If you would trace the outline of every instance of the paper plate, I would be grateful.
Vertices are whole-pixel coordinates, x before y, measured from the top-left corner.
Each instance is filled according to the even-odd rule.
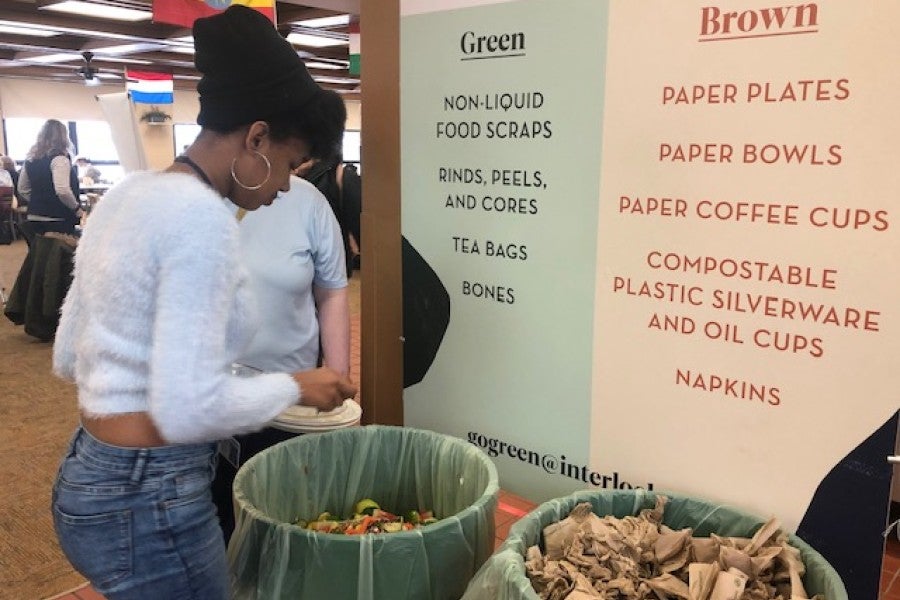
[[[360,421],[362,411],[360,406],[354,401],[349,399],[344,401],[343,405],[329,412],[320,412],[312,407],[296,405],[290,407],[284,411],[271,423],[272,427],[286,431],[300,433],[323,432],[358,425]]]

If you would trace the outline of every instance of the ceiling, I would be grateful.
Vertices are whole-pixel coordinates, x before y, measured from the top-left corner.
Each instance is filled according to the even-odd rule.
[[[69,14],[48,8],[62,0],[1,0],[0,5],[0,78],[22,78],[69,82],[114,84],[124,81],[124,68],[172,72],[176,90],[194,90],[200,75],[194,68],[191,32],[187,28],[154,22],[149,18],[137,21],[116,20],[98,16],[108,6],[151,12],[152,0],[86,0],[88,15]],[[276,2],[278,29],[284,35],[291,34],[292,43],[320,85],[351,97],[358,97],[359,78],[349,74],[348,26],[344,24],[326,25],[300,22],[358,12],[358,2],[343,0],[289,0]],[[93,77],[85,77],[85,52],[93,53],[90,61]],[[309,40],[292,41],[303,34],[314,34]],[[320,47],[315,42],[333,44]]]

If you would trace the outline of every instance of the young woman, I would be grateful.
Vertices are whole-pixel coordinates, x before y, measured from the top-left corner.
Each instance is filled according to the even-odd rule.
[[[18,196],[28,205],[27,218],[35,233],[61,232],[65,234],[74,235],[83,214],[79,200],[79,187],[77,173],[71,162],[70,154],[72,146],[65,123],[51,118],[44,123],[20,173],[17,188]]]
[[[195,61],[203,76],[199,84],[201,133],[186,153],[162,173],[133,173],[109,191],[93,213],[77,249],[74,281],[65,302],[54,348],[54,372],[77,383],[81,421],[60,468],[53,494],[53,514],[60,545],[72,564],[109,600],[159,598],[225,599],[229,597],[225,549],[209,488],[216,462],[216,440],[261,428],[291,404],[299,402],[329,411],[357,392],[351,381],[330,369],[240,377],[232,375],[231,366],[255,328],[256,311],[239,258],[238,225],[228,201],[250,212],[271,203],[288,188],[291,169],[335,144],[341,133],[327,116],[327,94],[314,83],[295,51],[259,12],[237,5],[194,24]]]

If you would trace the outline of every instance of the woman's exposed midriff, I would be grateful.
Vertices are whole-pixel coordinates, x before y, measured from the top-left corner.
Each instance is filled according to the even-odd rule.
[[[144,412],[119,414],[99,417],[88,417],[82,413],[81,419],[84,429],[98,440],[114,446],[130,448],[143,448],[164,446],[168,444],[162,437],[149,414]]]

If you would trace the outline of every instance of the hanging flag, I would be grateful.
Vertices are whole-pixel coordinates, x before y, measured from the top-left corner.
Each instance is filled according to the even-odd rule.
[[[349,74],[354,75],[360,75],[360,29],[358,20],[353,20],[349,25],[349,58],[350,62],[349,67]]]
[[[190,28],[197,18],[211,16],[223,11],[233,4],[243,5],[256,10],[267,16],[272,22],[276,24],[275,5],[275,0],[152,0],[153,22],[171,24]]]
[[[173,97],[174,83],[172,74],[155,72],[126,69],[126,87],[134,103],[157,104],[173,104]]]

